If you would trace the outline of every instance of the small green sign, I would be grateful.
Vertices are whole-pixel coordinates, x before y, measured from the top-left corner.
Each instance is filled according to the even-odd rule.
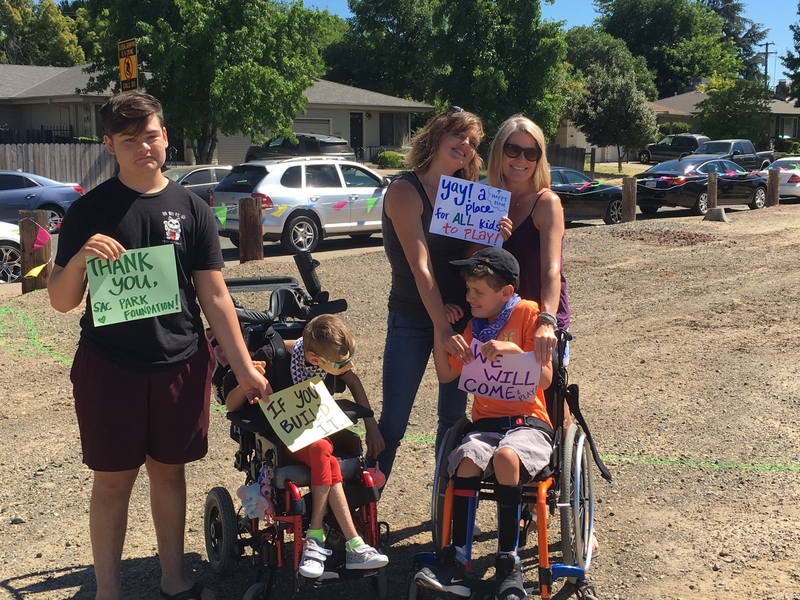
[[[178,312],[181,310],[175,251],[172,244],[128,250],[116,260],[86,258],[88,280],[93,320],[96,327]]]

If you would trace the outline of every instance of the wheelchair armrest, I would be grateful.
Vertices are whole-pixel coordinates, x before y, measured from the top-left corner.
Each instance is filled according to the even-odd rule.
[[[352,401],[343,399],[337,399],[336,402],[340,409],[354,422],[358,420],[373,417],[374,413],[371,409],[364,407]]]

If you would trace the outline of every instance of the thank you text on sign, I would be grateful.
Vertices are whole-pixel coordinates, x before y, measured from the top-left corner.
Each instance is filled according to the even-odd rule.
[[[352,425],[351,421],[338,406],[319,376],[318,376],[270,395],[267,400],[258,403],[273,429],[291,452],[299,450],[329,435]]]
[[[116,260],[86,258],[91,310],[95,327],[179,312],[181,308],[174,245],[167,245],[128,250]]]
[[[459,382],[459,388],[475,395],[498,400],[532,402],[536,394],[541,373],[541,368],[536,361],[534,352],[516,354],[498,355],[494,362],[490,361],[483,356],[480,350],[482,343],[473,339],[471,345],[473,360],[463,367]]]
[[[500,218],[508,215],[510,200],[510,192],[489,186],[448,176],[441,176],[434,206],[429,232],[497,247],[501,246],[503,242],[500,232]]]

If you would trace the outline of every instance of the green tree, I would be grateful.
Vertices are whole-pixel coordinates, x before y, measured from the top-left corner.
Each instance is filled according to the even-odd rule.
[[[698,129],[704,134],[714,139],[727,138],[744,138],[749,139],[762,148],[769,139],[770,102],[773,93],[762,82],[721,76],[713,74],[708,85],[703,87],[709,97],[697,104],[698,111]]]
[[[372,90],[377,92],[424,101],[433,101],[432,84],[437,72],[432,20],[433,10],[440,0],[349,0],[348,4],[353,14],[347,31],[340,40],[330,45],[324,55],[328,68],[326,78],[345,84]]]
[[[763,79],[763,62],[759,53],[758,48],[766,38],[769,30],[764,30],[762,25],[744,17],[744,3],[737,0],[702,0],[703,4],[724,19],[723,32],[726,38],[734,43],[737,48],[742,65],[739,73],[741,77],[752,80]]]
[[[76,36],[77,27],[73,20],[61,14],[53,0],[42,0],[38,2],[31,0],[1,0],[0,5],[0,62],[15,64],[47,66],[71,66],[83,63],[85,58]]]
[[[648,67],[655,73],[655,82],[661,98],[679,92],[695,78],[709,76],[714,72],[731,77],[738,75],[741,64],[735,44],[723,34],[723,19],[697,0],[594,0],[600,15],[598,21],[605,32],[624,41],[633,55],[646,57]]]
[[[618,153],[618,170],[622,173],[622,157],[625,151],[638,149],[653,140],[657,134],[656,116],[644,93],[637,88],[636,77],[629,73],[607,72],[595,67],[585,76],[583,91],[573,96],[569,105],[568,116],[584,134],[591,144],[599,147],[616,146]]]
[[[296,112],[303,110],[307,101],[303,93],[323,68],[320,53],[320,26],[329,20],[318,11],[305,9],[300,2],[280,3],[267,0],[106,0],[92,5],[92,16],[101,24],[103,53],[91,66],[92,77],[88,89],[99,91],[115,84],[118,76],[117,41],[137,37],[140,78],[146,90],[162,100],[167,122],[185,137],[195,141],[194,152],[197,162],[209,162],[213,155],[219,133],[229,135],[241,132],[250,135],[257,141],[263,140],[267,129],[273,135],[290,135]]]
[[[606,33],[596,26],[578,26],[566,31],[567,61],[577,72],[586,73],[595,68],[625,73],[633,73],[636,79],[637,87],[649,99],[654,101],[657,97],[657,90],[654,83],[652,74],[648,69],[646,59],[641,56],[634,57],[626,46],[625,42]]]
[[[795,98],[795,106],[800,107],[800,23],[789,24],[793,37],[794,51],[789,50],[781,59],[783,64],[786,69],[784,73],[789,79],[789,97]],[[798,2],[797,14],[800,16],[800,2]]]
[[[548,137],[553,137],[558,126],[565,97],[560,93],[564,80],[566,50],[563,33],[558,23],[541,21],[540,0],[443,0],[435,14],[437,56],[442,74],[437,77],[438,96],[458,105],[473,110],[483,118],[490,133],[507,117],[516,113],[524,113],[540,125]]]

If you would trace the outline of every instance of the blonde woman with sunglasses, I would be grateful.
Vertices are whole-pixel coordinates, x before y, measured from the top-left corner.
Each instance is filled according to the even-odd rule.
[[[535,334],[535,353],[540,364],[548,363],[556,346],[555,328],[568,329],[570,312],[567,297],[567,285],[562,270],[565,226],[563,209],[559,198],[550,188],[550,172],[545,150],[546,144],[542,129],[532,121],[522,115],[513,115],[501,125],[491,146],[488,168],[488,181],[490,185],[508,190],[511,194],[509,217],[512,223],[512,233],[502,246],[514,255],[520,265],[520,282],[519,293],[522,298],[537,302],[541,309]]]

